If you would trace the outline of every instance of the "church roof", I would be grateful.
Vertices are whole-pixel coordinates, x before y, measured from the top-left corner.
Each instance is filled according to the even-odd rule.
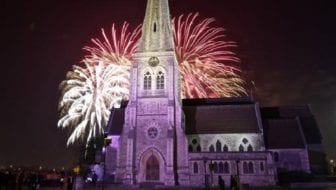
[[[309,116],[311,117],[299,117],[299,118],[302,128],[305,138],[306,139],[308,144],[321,144],[322,142],[322,136],[320,132],[319,128],[314,116]]]
[[[186,100],[183,101],[183,109],[185,116],[185,126],[187,134],[202,134],[225,133],[260,133],[258,122],[258,113],[255,107],[255,103],[252,103],[250,99],[232,98],[229,99],[225,98],[223,99],[208,99]]]
[[[261,108],[261,114],[264,121],[265,121],[269,119],[293,119],[298,118],[303,132],[306,140],[308,144],[320,144],[322,140],[322,136],[319,129],[318,125],[313,114],[312,113],[309,105],[304,105],[300,106],[291,106],[269,107],[265,107]]]
[[[235,105],[240,104],[238,105],[245,104],[250,104],[254,103],[252,99],[249,97],[232,97],[228,98],[212,98],[194,99],[183,99],[182,102],[183,106],[193,106],[210,105]]]
[[[313,115],[312,113],[309,105],[292,105],[290,106],[269,107],[265,107],[261,108],[261,113],[264,119],[265,118],[287,118],[304,117],[308,117]]]
[[[128,101],[125,101],[121,103],[121,107],[119,108],[112,108],[111,110],[111,114],[110,114],[107,126],[107,130],[110,135],[119,135],[123,132],[122,131],[124,125],[125,117],[125,112]]]
[[[295,119],[269,119],[263,122],[265,123],[263,124],[264,128],[265,144],[268,149],[280,149],[305,148],[306,141],[305,140],[301,127],[299,120]]]

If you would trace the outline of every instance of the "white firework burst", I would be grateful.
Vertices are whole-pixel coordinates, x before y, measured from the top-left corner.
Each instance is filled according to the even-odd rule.
[[[60,89],[62,93],[61,99],[59,103],[59,107],[61,114],[61,118],[58,122],[58,126],[64,128],[69,128],[72,130],[67,142],[68,145],[72,144],[77,140],[86,136],[87,136],[86,142],[104,132],[104,128],[107,122],[111,108],[119,106],[122,99],[128,99],[129,89],[128,90],[130,73],[129,75],[130,62],[125,59],[123,64],[115,64],[99,62],[100,63],[93,64],[84,58],[85,67],[74,65],[73,67],[73,71],[68,72],[66,78],[60,85]]]

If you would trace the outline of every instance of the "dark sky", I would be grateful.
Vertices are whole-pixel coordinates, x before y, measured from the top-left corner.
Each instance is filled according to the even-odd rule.
[[[84,0],[42,1],[30,0],[24,1],[6,0],[1,2],[0,18],[1,22],[1,87],[0,165],[14,164],[18,165],[40,165],[51,167],[69,166],[75,162],[75,148],[65,148],[67,132],[57,128],[58,111],[57,106],[59,96],[58,85],[65,77],[66,72],[70,70],[72,65],[78,63],[85,54],[81,47],[91,44],[90,38],[100,36],[100,28],[109,29],[114,22],[120,25],[125,21],[130,21],[132,28],[143,22],[146,0]],[[228,39],[237,42],[239,46],[236,51],[241,59],[245,70],[249,71],[250,75],[256,84],[258,99],[263,106],[298,104],[310,104],[317,118],[324,140],[324,145],[329,155],[336,156],[336,54],[336,33],[335,29],[336,11],[331,2],[323,1],[292,0],[274,1],[264,0],[260,1],[196,0],[170,0],[170,8],[173,16],[198,11],[202,17],[216,17],[215,26],[226,27]]]

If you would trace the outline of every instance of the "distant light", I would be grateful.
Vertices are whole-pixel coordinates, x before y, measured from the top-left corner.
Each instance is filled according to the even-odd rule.
[[[42,166],[39,166],[39,170],[42,170],[43,169]]]
[[[104,146],[102,149],[103,154],[104,152],[105,154],[106,149]]]

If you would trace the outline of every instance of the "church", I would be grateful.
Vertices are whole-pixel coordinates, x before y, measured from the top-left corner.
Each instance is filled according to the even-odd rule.
[[[289,171],[301,171],[310,172],[314,170],[319,170],[319,165],[311,159],[311,155],[322,154],[323,150],[321,143],[322,139],[314,117],[309,106],[262,107],[251,97],[220,98],[210,99],[181,99],[180,77],[174,47],[173,35],[169,10],[168,0],[148,0],[145,16],[142,28],[142,36],[130,70],[131,74],[131,86],[129,100],[122,103],[120,108],[112,108],[108,124],[108,133],[113,142],[106,148],[106,175],[112,176],[114,182],[133,185],[144,183],[155,183],[170,186],[178,185],[187,186],[203,186],[207,184],[216,184],[219,176],[223,178],[228,186],[231,176],[237,176],[242,184],[248,184],[252,186],[260,186],[275,185],[277,181],[277,170],[282,167]]]

